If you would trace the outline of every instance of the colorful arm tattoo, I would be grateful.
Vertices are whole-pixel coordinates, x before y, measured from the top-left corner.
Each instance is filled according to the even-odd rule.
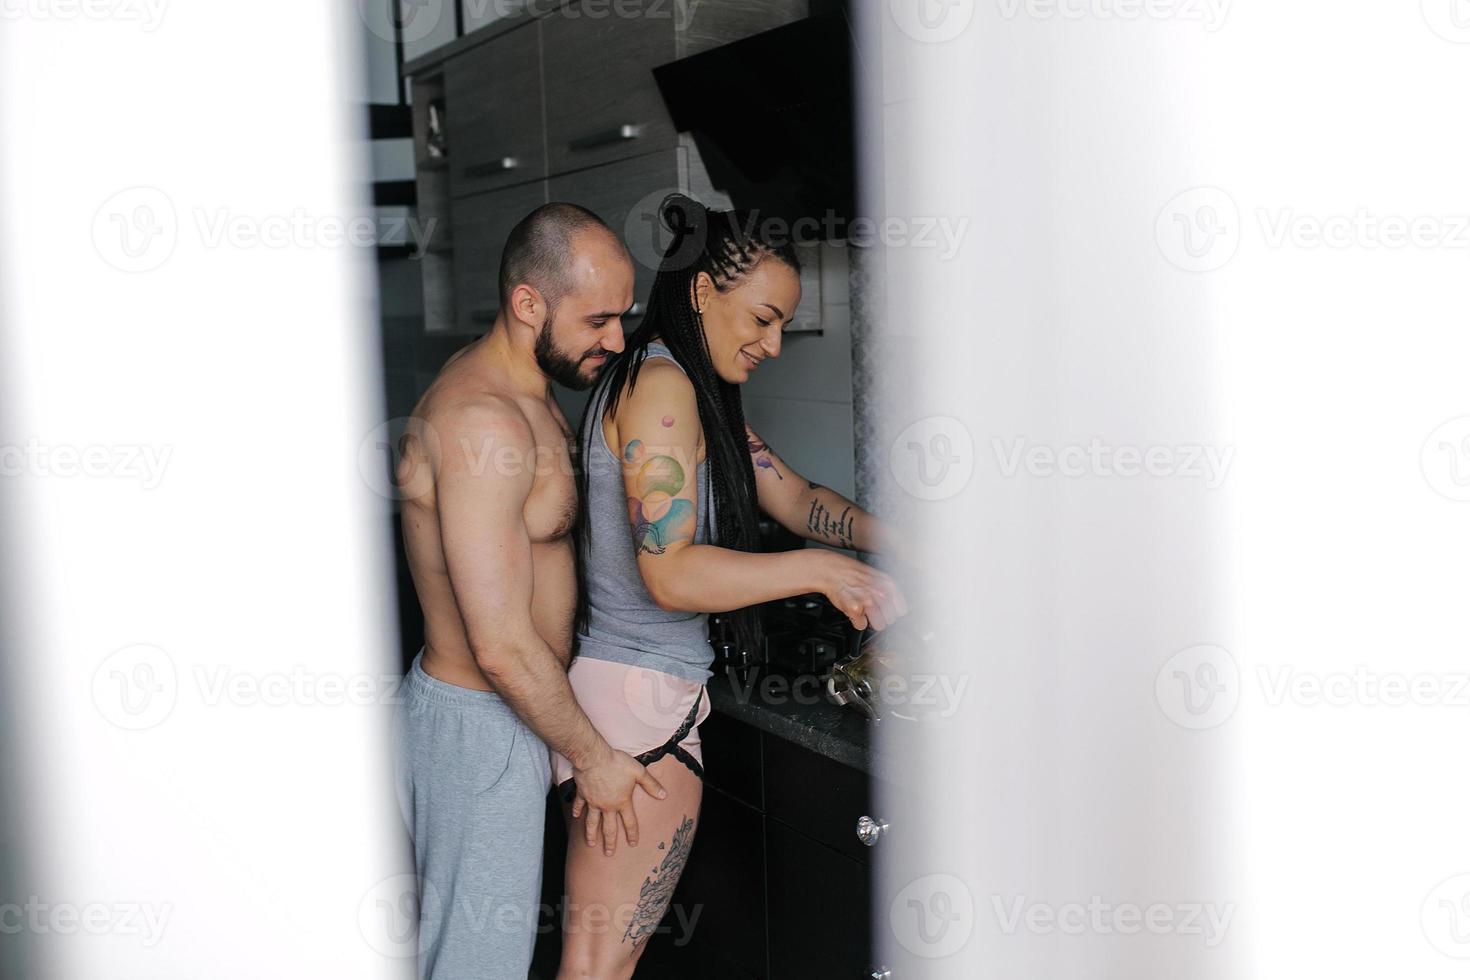
[[[685,489],[687,480],[684,468],[672,455],[648,453],[640,440],[634,439],[626,445],[623,454],[625,464],[637,468],[631,482],[633,493],[627,497],[630,527],[636,552],[640,554],[663,554],[668,546],[676,542],[693,540],[695,532],[695,508],[692,501],[678,496]]]
[[[747,425],[747,443],[754,467],[758,470],[765,469],[775,474],[780,481],[784,479],[769,452],[769,447]]]

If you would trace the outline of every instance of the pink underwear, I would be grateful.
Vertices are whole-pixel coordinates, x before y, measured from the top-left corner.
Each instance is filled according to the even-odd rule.
[[[711,709],[702,684],[646,668],[580,656],[573,659],[568,676],[575,698],[596,729],[613,748],[630,754],[646,766],[668,754],[674,756],[703,780],[702,758],[698,728]],[[564,798],[571,799],[574,791],[571,762],[552,750],[551,759],[555,780]]]

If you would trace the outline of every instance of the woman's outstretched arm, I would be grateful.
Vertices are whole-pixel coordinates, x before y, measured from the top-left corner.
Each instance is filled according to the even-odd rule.
[[[814,541],[836,547],[887,555],[908,561],[909,543],[902,533],[835,491],[811,481],[793,470],[747,425],[747,442],[755,474],[759,505],[767,514],[790,532]]]
[[[652,360],[644,365],[636,388],[620,403],[611,427],[622,462],[630,525],[640,573],[652,598],[664,609],[720,613],[779,598],[821,591],[859,627],[883,628],[907,611],[901,592],[888,576],[849,557],[821,549],[759,554],[695,543],[697,464],[702,432],[692,385],[674,364]]]

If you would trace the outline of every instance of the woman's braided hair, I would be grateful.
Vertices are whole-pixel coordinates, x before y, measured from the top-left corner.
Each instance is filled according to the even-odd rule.
[[[672,236],[655,278],[643,320],[627,340],[625,350],[611,359],[597,388],[608,392],[601,412],[592,412],[600,399],[593,397],[581,421],[578,445],[585,448],[607,414],[613,412],[624,393],[634,388],[651,340],[660,339],[693,384],[706,448],[710,487],[697,490],[714,503],[713,543],[725,548],[753,552],[759,549],[756,489],[739,386],[722,380],[713,367],[701,316],[694,303],[694,284],[698,273],[707,273],[717,290],[725,292],[767,258],[774,259],[799,272],[799,259],[789,241],[777,241],[760,233],[758,213],[744,210],[712,211],[685,195],[673,194],[660,205],[660,221]],[[755,610],[747,607],[728,616],[740,648],[758,654],[762,643],[760,623]],[[577,529],[579,581],[587,562],[588,480],[585,459],[578,470],[579,514]],[[580,633],[587,629],[586,588],[579,588],[577,627]]]

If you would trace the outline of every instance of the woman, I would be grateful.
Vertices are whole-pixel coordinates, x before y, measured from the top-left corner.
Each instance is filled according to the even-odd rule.
[[[604,829],[585,817],[569,761],[553,754],[555,778],[570,806],[566,930],[560,976],[628,977],[665,911],[692,844],[703,790],[698,726],[710,709],[703,685],[711,675],[706,613],[730,612],[738,641],[747,649],[759,648],[760,628],[752,605],[816,591],[824,594],[858,627],[882,628],[905,612],[904,599],[888,576],[828,548],[757,554],[757,507],[795,534],[838,547],[882,552],[894,539],[888,528],[850,501],[796,474],[745,424],[739,388],[766,358],[779,355],[783,329],[800,301],[799,265],[793,248],[746,234],[756,224],[747,213],[711,211],[677,195],[663,203],[663,220],[676,233],[654,282],[646,316],[595,388],[581,426],[579,653],[570,667],[570,684],[587,716],[614,747],[638,757],[668,792],[662,801],[638,791],[635,799],[642,844],[607,853],[597,845]]]

